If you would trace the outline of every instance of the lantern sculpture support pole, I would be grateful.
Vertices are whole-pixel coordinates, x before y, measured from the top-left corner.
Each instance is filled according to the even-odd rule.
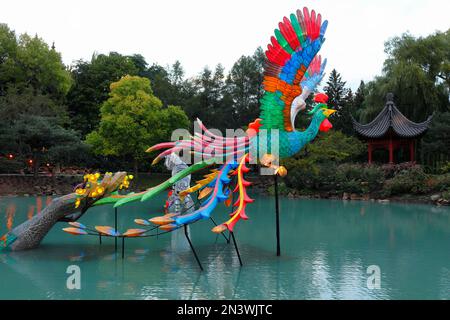
[[[243,265],[240,254],[237,244],[234,234],[234,232],[230,232],[231,236],[233,240],[234,246],[239,260],[240,266],[244,266]]]
[[[233,207],[235,200],[235,193],[232,193],[232,200],[230,206],[230,213],[233,213],[234,210]],[[230,242],[231,234],[233,232],[228,231],[228,235],[227,244],[231,243]]]
[[[122,259],[124,259],[125,251],[125,237],[122,237]],[[117,240],[117,237],[116,238]]]
[[[277,256],[279,256],[281,255],[280,244],[280,234],[279,215],[279,203],[278,184],[278,176],[276,173],[274,176],[274,183],[275,199],[275,203],[276,223],[276,228],[277,252]]]
[[[102,242],[102,237],[100,233],[99,235],[99,243],[101,246]]]
[[[115,229],[117,232],[117,226],[118,228],[117,221],[117,208],[113,208],[115,209]],[[115,252],[117,252],[117,237],[115,237]]]
[[[184,231],[186,239],[187,239],[191,249],[199,266],[202,272],[204,270],[201,263],[199,259],[192,243],[190,239],[188,234],[187,225],[184,225]]]

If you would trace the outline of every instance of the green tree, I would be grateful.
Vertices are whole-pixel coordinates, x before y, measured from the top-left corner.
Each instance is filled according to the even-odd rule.
[[[174,93],[171,82],[169,71],[161,65],[155,63],[149,67],[146,73],[145,77],[151,80],[153,92],[157,95],[162,102],[165,107],[172,103],[174,95]]]
[[[45,161],[52,161],[60,163],[65,158],[61,156],[63,151],[67,159],[74,156],[78,152],[84,148],[77,134],[72,130],[65,129],[63,126],[67,119],[65,108],[52,100],[49,95],[45,95],[34,92],[33,88],[20,89],[11,86],[4,97],[0,97],[0,118],[2,118],[2,122],[0,126],[0,147],[3,152],[10,152],[22,159],[32,160],[31,164],[33,165],[34,173],[37,174],[40,164]]]
[[[69,112],[71,114],[73,121],[72,127],[84,136],[96,128],[100,120],[100,106],[108,97],[109,88],[112,83],[117,81],[126,75],[135,75],[140,72],[141,68],[145,68],[145,59],[143,62],[140,55],[135,55],[131,57],[122,55],[115,52],[111,52],[107,55],[101,54],[100,55],[94,54],[90,62],[77,61],[72,70],[72,75],[75,82],[67,97]]]
[[[129,56],[129,58],[137,69],[137,75],[143,77],[145,77],[147,73],[148,69],[148,64],[145,59],[141,54],[135,54],[131,56]]]
[[[101,120],[98,129],[87,135],[87,143],[92,146],[94,153],[105,155],[129,157],[133,159],[135,172],[138,172],[138,164],[144,157],[146,148],[162,140],[167,140],[174,129],[187,127],[189,123],[187,117],[180,108],[172,106],[166,109],[162,109],[162,102],[154,96],[148,79],[136,76],[125,76],[120,80],[111,84],[111,89],[108,100],[103,103],[101,109]]]
[[[355,119],[360,119],[361,110],[362,110],[366,97],[366,86],[364,82],[365,81],[361,81],[359,86],[357,90],[354,95],[353,102],[353,110],[352,115],[353,115]]]
[[[353,109],[354,104],[353,101],[353,95],[352,91],[348,88],[346,88],[346,82],[342,80],[341,76],[334,68],[331,73],[324,89],[329,98],[328,105],[332,108],[338,111],[332,120],[333,124],[335,130],[339,130],[346,134],[350,135],[353,134],[352,122],[351,121],[351,116]]]
[[[171,67],[165,68],[155,64],[148,70],[148,77],[152,83],[152,87],[155,93],[162,101],[164,106],[177,105],[185,106],[185,102],[191,95],[186,90],[191,89],[189,81],[184,79],[184,70],[180,62],[177,60]]]
[[[7,88],[13,86],[21,91],[31,87],[38,93],[49,94],[51,98],[62,101],[72,85],[72,80],[70,74],[62,62],[60,53],[50,48],[42,39],[37,36],[32,37],[26,34],[23,34],[17,37],[14,31],[10,30],[6,24],[0,24],[0,95],[6,94]]]
[[[184,70],[180,62],[180,61],[177,60],[172,66],[170,70],[169,76],[171,84],[176,87],[180,87],[183,81],[184,77]]]
[[[434,112],[446,112],[450,110],[449,92],[450,62],[450,31],[438,32],[427,37],[416,38],[408,34],[393,38],[385,43],[385,51],[388,57],[385,61],[382,75],[377,77],[366,86],[366,98],[361,115],[361,120],[368,121],[374,117],[383,107],[385,103],[385,97],[388,92],[394,93],[395,101],[401,112],[414,121],[418,122],[423,121],[426,117]]]
[[[220,64],[216,66],[214,72],[207,67],[205,67],[200,75],[194,79],[194,83],[191,86],[191,90],[195,90],[195,95],[193,98],[189,99],[186,105],[186,110],[191,118],[200,118],[207,126],[220,129],[222,130],[229,127],[227,124],[230,120],[229,114],[226,118],[221,117],[223,108],[222,101],[225,93],[224,68]]]
[[[422,149],[421,151],[422,161],[434,167],[433,169],[438,169],[446,163],[444,162],[450,161],[450,112],[443,112],[445,113],[436,112],[434,116],[429,130],[422,140]]]
[[[259,114],[259,101],[263,93],[261,84],[262,82],[263,68],[264,58],[261,58],[261,54],[264,55],[260,47],[253,56],[241,56],[237,62],[233,66],[227,78],[227,85],[233,104],[232,108],[228,112],[228,117],[232,117],[236,126],[245,126],[256,119]]]

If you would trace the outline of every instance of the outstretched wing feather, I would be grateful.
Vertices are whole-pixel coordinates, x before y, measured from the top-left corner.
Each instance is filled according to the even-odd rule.
[[[268,45],[266,53],[267,60],[265,66],[263,85],[265,92],[261,100],[261,111],[262,127],[265,129],[276,129],[289,131],[293,130],[290,114],[292,101],[302,93],[301,82],[306,78],[310,78],[319,72],[321,64],[313,59],[319,51],[324,40],[324,35],[327,25],[327,21],[322,22],[322,16],[313,10],[310,12],[306,7],[302,10],[297,10],[296,14],[291,14],[288,18],[284,17],[282,22],[280,22],[271,39],[271,43]],[[315,64],[311,69],[311,63]],[[308,70],[308,74],[305,78],[305,76]]]

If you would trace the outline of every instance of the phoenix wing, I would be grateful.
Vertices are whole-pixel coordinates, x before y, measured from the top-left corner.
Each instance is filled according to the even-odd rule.
[[[316,57],[325,39],[324,35],[328,24],[326,20],[322,23],[322,16],[313,10],[311,12],[305,7],[303,11],[297,10],[296,14],[291,14],[289,20],[286,16],[279,24],[279,29],[275,29],[275,36],[271,36],[271,41],[266,52],[266,61],[263,84],[265,92],[261,100],[261,111],[262,127],[266,129],[276,129],[288,131],[294,131],[293,121],[296,113],[309,95],[315,88],[322,78],[326,60],[323,64],[320,57]]]

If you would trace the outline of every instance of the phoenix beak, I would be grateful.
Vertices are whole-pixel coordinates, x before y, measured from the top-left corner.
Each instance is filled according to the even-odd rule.
[[[327,117],[328,117],[335,113],[336,111],[337,113],[337,110],[329,109],[326,110],[322,113]]]

